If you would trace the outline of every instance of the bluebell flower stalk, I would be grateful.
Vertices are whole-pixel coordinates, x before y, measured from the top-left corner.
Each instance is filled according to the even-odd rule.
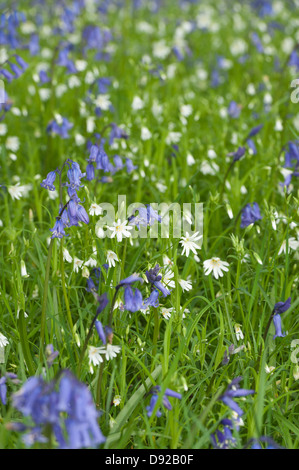
[[[267,324],[265,330],[263,337],[263,343],[265,344],[267,336],[272,320],[275,328],[275,334],[273,337],[274,340],[277,337],[283,337],[286,335],[282,333],[281,320],[280,315],[289,309],[291,305],[291,297],[289,297],[286,301],[282,301],[275,304]],[[262,344],[261,344],[259,352],[259,356],[261,356],[262,350]]]
[[[151,394],[150,404],[146,407],[147,412],[147,416],[150,417],[152,416],[154,409],[159,397],[159,393],[161,392],[161,386],[155,386],[150,390],[149,394]],[[168,397],[174,397],[172,398],[182,399],[182,395],[179,393],[172,390],[168,388],[166,388],[163,395],[162,402],[163,405],[166,409],[171,410],[172,406],[169,400],[168,401]],[[161,417],[162,415],[161,411],[159,409],[155,412],[157,417]]]
[[[59,177],[60,210],[53,228],[50,229],[52,234],[48,252],[45,275],[44,288],[41,317],[40,346],[40,359],[42,359],[45,332],[47,299],[52,250],[55,238],[61,239],[61,255],[60,259],[61,263],[62,286],[67,312],[68,322],[73,335],[73,324],[67,295],[65,285],[64,268],[62,250],[62,238],[67,235],[64,228],[74,225],[78,225],[79,220],[87,225],[89,222],[89,217],[84,207],[79,204],[81,202],[76,192],[84,185],[80,181],[86,174],[82,173],[79,164],[69,159],[67,159],[63,165],[61,170],[56,169],[48,174],[41,184],[42,187],[51,190],[55,189],[54,183],[57,173]],[[70,200],[63,206],[62,197],[62,188],[67,186],[67,190]],[[68,167],[67,174],[68,182],[62,184],[62,171],[66,165]]]
[[[96,313],[93,319],[87,335],[83,346],[81,352],[78,364],[77,375],[80,376],[81,369],[85,353],[87,349],[88,343],[91,337],[93,330],[93,328],[97,320],[98,315],[105,309],[108,304],[108,298],[106,293],[105,293],[100,296],[97,296],[98,305],[97,308]]]

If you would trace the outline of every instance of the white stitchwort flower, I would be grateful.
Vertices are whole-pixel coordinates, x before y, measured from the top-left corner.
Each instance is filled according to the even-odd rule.
[[[30,184],[24,185],[20,185],[19,181],[18,183],[17,183],[13,186],[8,186],[7,189],[9,193],[13,200],[18,200],[23,197],[25,196],[26,197],[31,189],[32,189],[32,186]]]
[[[295,237],[290,237],[288,240],[288,252],[290,253],[291,250],[297,250],[299,247],[299,241],[294,238]],[[284,240],[282,244],[278,253],[279,256],[282,252],[286,254],[286,240]]]
[[[8,339],[1,333],[0,334],[0,347],[3,348],[9,343]]]
[[[174,273],[171,269],[167,269],[164,274],[162,279],[164,284],[168,287],[171,288],[175,288],[175,281],[171,279],[174,277]]]
[[[190,278],[188,278],[188,280],[179,279],[178,281],[183,291],[188,291],[192,289],[192,284],[190,280]]]
[[[223,272],[221,271],[228,271],[228,267],[229,265],[227,262],[223,261],[222,262],[220,258],[214,257],[212,258],[204,261],[204,271],[205,275],[209,275],[212,271],[215,278],[218,279],[218,277],[223,277]]]
[[[19,148],[20,147],[20,143],[19,138],[15,136],[11,136],[6,139],[6,143],[5,144],[7,149],[13,151],[11,152],[16,152]]]
[[[96,267],[98,263],[97,264],[97,260],[92,256],[85,262],[85,266],[92,267]]]
[[[106,260],[108,263],[109,267],[115,267],[115,262],[118,261],[119,261],[117,254],[111,250],[108,250],[106,253]]]
[[[109,95],[101,94],[100,96],[99,94],[95,101],[95,105],[100,108],[100,109],[105,111],[110,109],[111,104]]]
[[[66,248],[63,248],[63,260],[69,262],[70,264],[73,260],[73,259],[69,252]]]
[[[27,273],[26,265],[24,261],[25,260],[21,260],[21,277],[29,277],[29,275]]]
[[[117,345],[112,345],[108,343],[106,346],[104,346],[97,348],[99,354],[105,355],[106,360],[110,360],[117,356],[117,354],[121,351],[121,347]]]
[[[265,370],[267,374],[269,374],[274,373],[272,372],[276,369],[275,368],[274,366],[268,366],[266,363],[265,368]]]
[[[165,307],[161,308],[161,313],[163,317],[167,320],[170,318],[173,310],[173,307],[169,308],[163,308]]]
[[[133,226],[128,226],[128,221],[126,220],[122,222],[119,218],[117,222],[113,222],[113,227],[109,227],[109,228],[112,232],[111,234],[111,238],[113,238],[116,236],[118,242],[122,242],[122,238],[130,237],[131,234],[130,234],[129,230],[132,230]]]
[[[7,132],[7,128],[6,124],[2,123],[0,123],[0,136],[2,136],[6,134]]]
[[[74,271],[75,272],[77,273],[82,266],[83,265],[83,261],[76,257],[74,257],[73,267]]]
[[[119,395],[115,395],[114,400],[113,398],[113,402],[114,406],[119,406],[121,402],[121,396]]]
[[[241,329],[241,325],[240,324],[236,324],[234,325],[237,341],[241,340],[239,339],[244,339],[244,337],[243,333]]]
[[[103,359],[99,350],[100,350],[100,348],[92,346],[89,346],[88,350],[89,364],[95,366],[99,365],[102,361],[103,363]]]
[[[145,141],[146,140],[147,140],[151,139],[152,135],[151,131],[146,127],[142,127],[141,130],[141,139]]]
[[[89,214],[92,216],[97,215],[95,216],[101,215],[103,211],[101,206],[93,202],[90,207],[89,210]]]
[[[135,110],[139,110],[143,108],[144,107],[144,103],[142,99],[140,97],[136,96],[133,99],[132,105],[132,109]]]
[[[187,258],[189,256],[190,250],[195,254],[197,249],[200,249],[200,246],[196,243],[195,242],[202,238],[202,235],[199,235],[199,232],[195,232],[191,237],[187,231],[185,237],[181,237],[180,243],[183,247],[183,250],[182,255],[186,254]]]

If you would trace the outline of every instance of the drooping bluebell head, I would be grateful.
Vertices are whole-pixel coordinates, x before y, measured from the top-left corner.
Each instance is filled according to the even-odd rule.
[[[145,273],[149,282],[153,285],[152,286],[161,291],[162,295],[165,297],[169,295],[170,295],[170,291],[161,283],[162,276],[158,274],[159,270],[161,269],[159,265],[157,264],[156,263],[155,267],[149,270]]]
[[[232,153],[227,154],[228,156],[233,157],[233,161],[235,162],[239,160],[245,154],[246,150],[246,148],[244,147],[240,147],[234,152],[230,152]]]
[[[158,395],[161,391],[161,387],[159,386],[153,386],[149,393],[152,395],[151,398],[149,406],[146,407],[148,417],[152,416],[154,409],[155,406],[158,399]],[[166,388],[163,396],[162,403],[165,408],[171,411],[172,407],[172,406],[170,402],[167,397],[171,397],[179,399],[182,399],[182,395],[179,393],[172,390],[168,388]],[[162,414],[158,409],[156,412],[156,417],[160,417]]]
[[[98,413],[94,404],[91,393],[86,385],[78,381],[76,377],[68,370],[63,370],[51,382],[46,382],[42,376],[38,376],[31,377],[27,380],[19,391],[12,396],[13,406],[25,416],[30,416],[34,424],[25,429],[26,435],[31,437],[26,442],[32,444],[35,442],[47,442],[49,429],[54,435],[59,448],[62,449],[78,449],[86,447],[95,447],[104,443],[105,439],[98,425]]]
[[[65,228],[65,226],[61,218],[59,217],[57,217],[53,228],[49,230],[53,233],[52,234],[51,238],[64,238],[62,237],[67,235],[66,234],[64,230]]]
[[[143,304],[142,294],[138,288],[132,289],[131,285],[127,285],[124,290],[124,308],[129,311],[131,312],[135,312],[141,309]]]
[[[143,302],[141,309],[145,309],[150,306],[152,306],[156,308],[159,306],[159,299],[158,301],[159,295],[159,291],[156,289],[154,289],[151,293],[149,297],[145,300]]]
[[[236,101],[231,101],[229,104],[227,112],[230,117],[235,119],[239,117],[240,115],[241,109],[240,105],[238,105]]]
[[[287,336],[282,332],[282,327],[281,318],[280,314],[275,314],[273,317],[273,321],[275,328],[275,333],[273,337],[274,340],[277,337],[283,337]]]
[[[242,377],[238,377],[234,379],[231,382],[224,393],[219,397],[219,401],[220,400],[232,410],[237,413],[238,416],[242,416],[244,412],[234,400],[235,398],[242,397],[252,394],[256,394],[254,390],[241,389],[239,385],[239,383],[242,379]]]
[[[291,304],[291,297],[290,297],[284,302],[279,302],[274,305],[274,307],[273,311],[276,313],[283,313],[289,309]]]
[[[245,206],[242,211],[241,218],[241,228],[244,228],[256,222],[257,221],[262,219],[262,218],[258,204],[255,202],[251,205],[250,203]]]
[[[42,187],[47,189],[51,191],[54,191],[55,189],[54,182],[56,178],[56,173],[57,175],[58,170],[54,170],[54,171],[49,172],[46,178],[42,181],[41,186]]]

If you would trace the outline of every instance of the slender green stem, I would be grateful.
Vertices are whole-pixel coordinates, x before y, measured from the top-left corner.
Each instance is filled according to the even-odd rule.
[[[41,319],[40,345],[40,359],[42,359],[43,354],[44,340],[45,332],[46,318],[47,298],[48,296],[49,280],[51,261],[52,251],[55,239],[53,238],[50,242],[46,266],[45,277],[44,285],[43,298],[42,306]]]
[[[227,170],[224,177],[222,186],[221,195],[221,199],[224,192],[225,188],[225,184],[228,176],[235,163],[236,163],[235,160],[232,160],[232,161],[227,169]]]
[[[100,366],[99,374],[97,383],[96,398],[96,404],[99,408],[100,407],[101,393],[101,386],[103,375],[104,368],[105,364],[105,357],[104,359]]]
[[[116,299],[119,288],[117,286],[113,297],[113,298],[109,314],[108,323],[109,328],[112,328],[112,324],[113,312]]]
[[[263,344],[265,344],[267,336],[272,320],[275,313],[274,310],[273,310],[266,326],[263,337],[263,341],[260,346],[259,352],[256,365],[258,365],[259,360],[261,357]]]
[[[66,289],[65,280],[64,266],[63,255],[63,239],[61,239],[60,250],[60,265],[61,277],[63,293],[67,312],[67,316],[69,325],[72,332],[73,338],[74,336],[74,330],[72,318],[70,309],[69,304],[69,302]]]
[[[159,336],[159,318],[158,309],[156,308],[154,308],[154,324],[153,343],[153,357],[155,357],[157,352],[157,343]]]

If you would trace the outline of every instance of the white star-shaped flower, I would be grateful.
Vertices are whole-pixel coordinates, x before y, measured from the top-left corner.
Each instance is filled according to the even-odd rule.
[[[119,218],[117,222],[113,222],[113,226],[108,228],[112,231],[111,236],[112,239],[116,236],[118,242],[121,242],[123,238],[130,237],[130,235],[131,235],[129,231],[133,228],[132,226],[128,226],[128,221],[126,220],[122,222]]]
[[[117,254],[111,250],[108,250],[106,253],[106,260],[108,263],[109,267],[115,267],[115,262],[118,261],[119,261]]]
[[[221,271],[228,271],[228,266],[230,265],[226,262],[220,260],[222,259],[215,257],[212,258],[204,261],[204,271],[205,275],[209,275],[212,271],[215,278],[218,279],[218,277],[223,277],[223,272]]]
[[[188,232],[186,232],[186,236],[185,237],[181,237],[180,243],[183,247],[182,255],[186,254],[187,258],[189,256],[190,250],[195,254],[198,253],[195,251],[201,247],[196,243],[195,242],[202,238],[202,235],[199,235],[199,232],[195,232],[191,237]]]

